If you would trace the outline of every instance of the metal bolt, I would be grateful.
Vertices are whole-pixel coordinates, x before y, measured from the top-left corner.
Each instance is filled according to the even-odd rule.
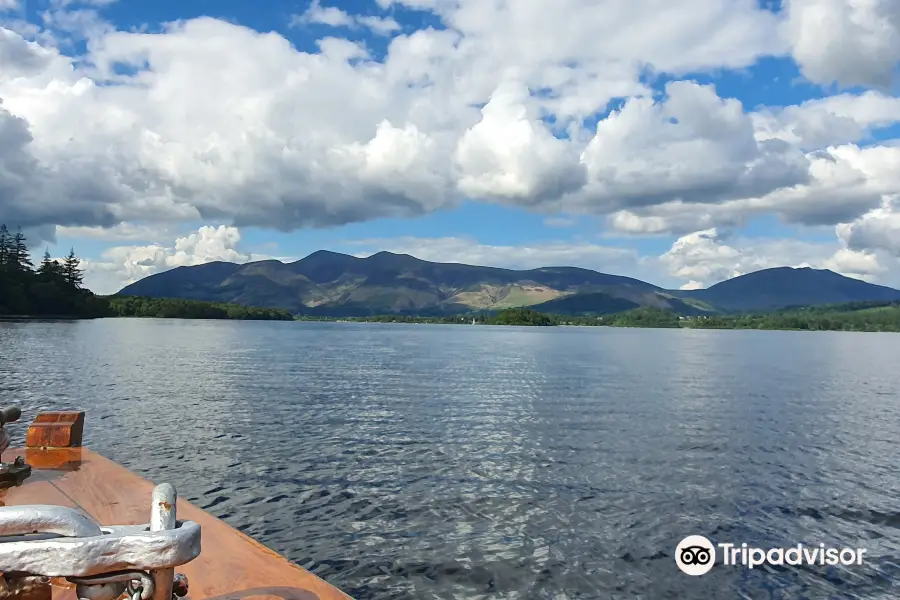
[[[174,597],[183,597],[188,594],[189,586],[187,577],[182,573],[177,573],[174,578],[173,583],[173,593]]]

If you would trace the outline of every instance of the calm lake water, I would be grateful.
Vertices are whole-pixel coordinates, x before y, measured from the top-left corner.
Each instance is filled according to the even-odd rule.
[[[156,482],[171,481],[185,497],[360,599],[430,598],[888,598],[900,595],[893,583],[900,575],[900,334],[399,325],[110,319],[81,322],[0,323],[0,404],[21,404],[29,421],[39,409],[87,409],[86,444]],[[719,566],[700,578],[681,574],[674,562],[675,545],[687,534],[703,534],[714,541],[772,548],[803,543],[867,548],[863,566],[746,568]],[[21,441],[25,427],[11,426]]]

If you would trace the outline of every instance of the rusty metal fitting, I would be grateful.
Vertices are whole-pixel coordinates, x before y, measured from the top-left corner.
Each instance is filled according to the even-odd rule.
[[[173,596],[180,598],[187,596],[189,589],[189,585],[187,577],[182,573],[177,573],[174,578],[173,583]]]

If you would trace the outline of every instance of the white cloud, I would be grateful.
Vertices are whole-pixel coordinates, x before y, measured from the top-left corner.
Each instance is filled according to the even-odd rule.
[[[17,164],[4,212],[22,225],[111,226],[121,221],[202,219],[285,228],[335,225],[380,217],[411,216],[452,205],[468,192],[531,205],[577,187],[584,167],[577,160],[583,142],[556,140],[540,119],[553,112],[560,127],[573,118],[601,111],[612,98],[648,92],[640,77],[647,69],[680,73],[695,69],[747,66],[770,50],[777,19],[748,0],[723,5],[716,0],[690,0],[691,6],[670,7],[655,0],[611,1],[603,8],[585,0],[566,0],[552,12],[527,2],[504,5],[472,1],[433,4],[450,30],[425,29],[393,38],[383,62],[373,61],[363,45],[336,38],[321,39],[319,54],[299,52],[283,37],[208,18],[172,23],[160,33],[114,31],[92,11],[58,3],[46,25],[88,38],[87,53],[76,62],[50,46],[30,46],[6,28],[0,37],[0,92],[5,110],[29,133],[14,145]],[[342,26],[367,26],[383,33],[396,30],[389,17],[358,16],[314,2],[299,20]],[[393,174],[389,180],[347,158],[395,131],[403,131],[407,142],[390,145],[376,172]],[[518,150],[491,147],[482,132],[501,128],[520,137]],[[425,160],[410,165],[403,149],[412,141],[427,150]],[[480,118],[475,106],[515,88],[518,98],[496,98]],[[487,168],[474,163],[477,156],[489,157]]]
[[[577,190],[585,184],[586,172],[577,159],[577,151],[570,143],[554,137],[542,122],[529,112],[531,106],[528,89],[520,84],[509,83],[497,88],[482,111],[482,120],[462,135],[456,150],[455,158],[459,168],[459,187],[464,194],[475,197],[507,199],[529,203],[556,199],[568,192]]]
[[[313,0],[308,8],[304,13],[291,16],[290,26],[295,27],[310,24],[319,24],[334,27],[343,27],[353,29],[359,26],[366,27],[376,34],[388,36],[402,28],[393,17],[382,17],[367,15],[352,15],[343,10],[336,7],[328,7],[322,6],[319,0]]]
[[[881,250],[889,253],[896,257],[900,257],[900,196],[886,199],[882,206],[864,215],[858,219],[850,223],[839,224],[836,228],[837,235],[848,247],[857,250]]]
[[[844,275],[876,283],[889,269],[880,263],[877,254],[869,250],[857,251],[846,248],[840,248],[830,257],[822,262],[822,267]]]
[[[357,16],[356,21],[361,25],[368,28],[374,33],[380,35],[387,36],[401,29],[400,25],[396,20],[391,17],[363,16]]]
[[[805,102],[800,105],[781,108],[764,109],[752,115],[759,139],[780,139],[805,149],[813,149],[842,144],[858,142],[870,136],[872,131],[900,123],[900,98],[873,91],[868,91],[859,95],[843,94]]]
[[[782,32],[793,46],[793,55],[805,76],[812,82],[827,85],[835,82],[845,87],[870,86],[891,87],[893,71],[900,61],[900,4],[895,0],[784,0],[786,16]]]
[[[364,43],[329,36],[318,41],[318,53],[300,52],[283,37],[208,18],[172,23],[158,33],[116,31],[88,6],[106,3],[56,1],[42,31],[0,29],[0,213],[12,223],[34,228],[61,226],[65,234],[133,240],[178,223],[210,222],[278,228],[325,227],[385,217],[409,217],[453,206],[466,196],[570,216],[607,215],[614,230],[634,234],[680,234],[741,225],[755,216],[774,214],[789,223],[836,226],[848,245],[813,257],[869,271],[892,247],[894,211],[884,203],[900,192],[900,146],[864,145],[874,131],[900,122],[898,98],[881,93],[844,94],[792,107],[747,109],[737,99],[720,97],[714,87],[676,80],[690,73],[746,68],[765,56],[792,53],[808,78],[819,83],[882,85],[900,58],[896,43],[898,5],[894,0],[786,0],[783,16],[761,9],[757,0],[559,0],[552,11],[541,1],[433,0],[380,1],[382,9],[395,4],[434,11],[447,28],[410,31],[390,38],[385,57],[376,59]],[[730,247],[737,256],[700,236],[670,259],[693,282],[767,260],[769,249]],[[390,16],[356,15],[314,1],[297,21],[395,35],[401,28]],[[599,249],[579,245],[570,257],[562,247],[483,251],[593,262]],[[73,60],[48,38],[61,30],[87,38],[85,55]],[[178,260],[169,246],[148,245],[138,253],[149,266]],[[700,277],[691,255],[714,264],[738,260]],[[648,84],[660,73],[674,79],[660,96]],[[150,229],[145,234],[127,230],[135,222]],[[606,114],[592,131],[582,124]],[[124,254],[113,262],[131,264]]]
[[[666,99],[657,102],[650,98],[633,98],[598,124],[596,134],[582,154],[581,160],[587,169],[589,182],[578,200],[585,209],[603,213],[630,206],[653,205],[673,202],[716,203],[734,199],[757,197],[780,188],[804,183],[809,176],[810,163],[802,153],[781,141],[756,141],[752,121],[737,100],[720,98],[712,87],[682,81],[666,84]]]
[[[609,224],[613,229],[628,234],[653,234],[674,233],[680,235],[712,227],[740,227],[749,219],[767,214],[777,214],[783,222],[811,226],[831,225],[851,222],[877,208],[900,189],[900,173],[895,167],[900,161],[900,146],[873,146],[865,147],[849,144],[809,153],[810,179],[808,183],[777,189],[762,197],[738,199],[715,205],[683,202],[670,202],[653,206],[622,210],[610,215]]]
[[[674,243],[671,249],[660,257],[661,262],[669,268],[671,274],[680,279],[688,279],[696,283],[707,283],[726,279],[741,275],[744,258],[739,251],[718,241],[718,231],[714,228],[682,236]]]
[[[742,225],[746,217],[744,212],[732,209],[733,203],[722,205],[703,205],[676,201],[655,206],[631,210],[620,210],[610,215],[607,219],[608,226],[614,233],[632,236],[683,235],[699,230],[720,227],[733,227]]]
[[[242,252],[237,247],[241,239],[239,228],[224,226],[203,226],[194,233],[176,239],[171,246],[152,244],[141,246],[116,246],[105,250],[99,260],[84,260],[85,285],[96,293],[103,294],[115,293],[125,286],[146,276],[175,267],[196,265],[216,261],[242,263],[271,258],[268,256]]]
[[[888,269],[880,263],[877,256],[871,252],[859,252],[843,247],[836,243],[812,243],[789,239],[777,239],[730,237],[723,236],[714,228],[689,234],[677,239],[668,251],[659,257],[659,262],[673,276],[682,280],[688,280],[681,289],[695,289],[699,287],[707,287],[720,281],[763,269],[785,266],[829,269],[846,276],[872,281],[882,280]],[[891,273],[891,281],[897,282],[900,272]]]
[[[318,0],[313,0],[307,10],[301,15],[294,15],[292,19],[292,24],[297,25],[309,23],[314,23],[328,25],[334,27],[352,27],[355,23],[355,19],[345,11],[336,7],[323,7]]]

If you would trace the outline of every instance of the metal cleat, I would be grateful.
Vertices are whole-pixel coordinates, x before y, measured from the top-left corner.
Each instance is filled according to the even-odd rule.
[[[188,563],[201,553],[201,531],[199,525],[191,521],[177,521],[175,517],[177,496],[174,487],[169,484],[161,484],[154,489],[150,524],[134,526],[101,526],[79,510],[59,506],[35,505],[0,507],[0,572],[3,576],[0,586],[14,587],[17,579],[32,577],[61,577],[76,585],[76,595],[81,600],[114,600],[127,591],[129,600],[173,600],[179,592],[187,592],[187,579],[174,573],[174,568]]]
[[[24,457],[19,456],[11,463],[5,463],[0,460],[0,489],[21,485],[27,477],[31,476],[31,467],[25,463]],[[17,407],[12,407],[0,410],[0,452],[6,451],[10,444],[10,438],[3,426],[8,423],[16,422],[21,416],[21,409]]]

